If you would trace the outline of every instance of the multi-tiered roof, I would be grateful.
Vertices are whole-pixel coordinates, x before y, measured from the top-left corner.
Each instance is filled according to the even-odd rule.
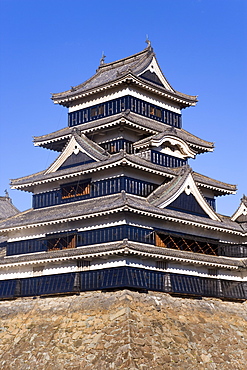
[[[246,267],[247,248],[246,243],[246,197],[232,218],[220,215],[216,210],[216,198],[221,195],[234,194],[237,187],[194,172],[187,161],[202,153],[213,151],[213,143],[201,139],[183,129],[181,110],[197,103],[197,97],[177,92],[168,82],[159,66],[150,43],[142,52],[106,65],[103,58],[96,74],[85,82],[64,92],[52,95],[53,102],[68,107],[68,127],[49,134],[34,138],[34,145],[59,152],[58,157],[46,170],[11,181],[12,188],[33,192],[33,208],[1,222],[0,231],[8,237],[7,256],[0,260],[0,268],[5,268],[5,285],[16,266],[21,266],[16,278],[19,282],[12,295],[18,290],[24,295],[56,293],[60,291],[95,289],[124,286],[200,295],[212,295],[240,299],[247,298]],[[39,288],[38,280],[42,286],[46,280],[49,288]],[[69,286],[64,281],[66,275],[70,281]],[[35,289],[27,288],[31,281]],[[144,282],[144,276],[148,276],[149,282]],[[55,278],[61,283],[52,283]]]

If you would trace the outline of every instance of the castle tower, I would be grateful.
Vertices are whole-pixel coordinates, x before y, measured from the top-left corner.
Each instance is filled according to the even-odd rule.
[[[1,222],[0,231],[7,239],[6,255],[0,259],[0,294],[2,298],[68,293],[101,289],[130,288],[147,291],[151,290],[186,295],[215,297],[242,300],[247,298],[247,272],[244,260],[247,256],[246,235],[246,197],[232,218],[220,215],[216,210],[216,200],[218,196],[236,193],[236,187],[194,172],[189,165],[189,160],[214,149],[213,143],[203,140],[186,131],[182,126],[182,110],[195,105],[198,98],[175,91],[162,72],[149,42],[147,48],[132,56],[110,63],[105,63],[103,57],[95,74],[85,82],[66,91],[52,95],[53,103],[68,107],[68,126],[58,131],[34,138],[34,145],[59,152],[58,157],[46,170],[10,181],[12,188],[33,193],[33,208]]]

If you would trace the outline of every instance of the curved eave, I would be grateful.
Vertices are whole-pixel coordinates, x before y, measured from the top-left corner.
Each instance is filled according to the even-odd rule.
[[[234,190],[226,189],[222,188],[211,185],[206,184],[198,182],[197,183],[199,187],[200,185],[200,187],[212,190],[218,193],[217,195],[216,193],[216,196],[225,195],[232,195],[236,194],[236,191],[238,190]]]
[[[114,119],[107,123],[100,121],[106,118],[105,117],[97,120],[97,126],[95,121],[93,121],[76,126],[77,130],[85,134],[89,134],[104,129],[108,129],[121,124],[126,123],[130,127],[137,129],[145,133],[152,135],[160,131],[158,131],[146,126],[141,125],[137,123],[133,122],[122,115],[121,117],[116,119],[112,116],[110,116]],[[45,140],[46,139],[39,139],[39,137],[34,137],[34,146],[48,148],[46,149],[55,150],[52,145],[57,144],[61,146],[60,147],[70,139],[72,132],[67,133],[67,134]],[[62,147],[58,150],[57,151],[62,151]]]
[[[38,141],[34,141],[34,146],[41,147],[52,150],[60,152],[62,149],[64,145],[66,145],[67,141],[71,138],[72,134],[70,132],[69,134],[59,137],[46,140]],[[62,145],[62,148],[61,147]]]
[[[45,140],[39,140],[39,138],[34,138],[34,146],[41,147],[56,151],[61,151],[61,145],[65,144],[71,137],[72,133],[68,133],[68,134],[53,138]],[[82,133],[86,134],[90,133],[104,129],[110,128],[120,124],[121,123],[121,119],[119,120],[100,125],[100,120],[99,122],[99,126],[95,126],[95,127],[83,129],[83,127],[78,128]],[[191,143],[193,142],[188,141],[188,145],[195,151],[199,154],[207,152],[214,152],[214,146],[208,147],[202,145]],[[135,128],[150,134],[156,134],[156,132],[150,128],[139,125],[130,121],[127,121],[128,126]]]
[[[64,106],[69,107],[75,101],[97,93],[101,93],[111,88],[114,88],[122,84],[135,84],[140,87],[150,92],[158,95],[162,97],[173,101],[183,108],[191,106],[195,106],[197,102],[197,97],[183,94],[176,92],[174,93],[163,88],[161,88],[150,82],[146,82],[146,81],[142,79],[137,77],[130,73],[111,82],[102,85],[85,91],[75,92],[70,91],[70,94],[53,94],[51,98],[55,104],[60,104]]]
[[[74,178],[81,175],[86,175],[94,173],[103,170],[116,167],[125,165],[133,168],[153,174],[172,179],[176,176],[176,170],[170,168],[157,165],[154,167],[151,162],[145,161],[145,164],[139,164],[134,162],[129,158],[125,157],[111,163],[99,165],[95,167],[86,169],[80,168],[80,170],[65,174],[57,174],[57,176],[55,171],[52,177],[35,180],[21,184],[15,183],[15,179],[11,181],[11,189],[17,189],[32,192],[34,186],[65,179]],[[236,188],[234,185],[222,184],[222,187],[207,183],[202,181],[197,178],[195,181],[197,185],[201,188],[212,190],[217,195],[225,195],[236,194]],[[45,172],[44,171],[39,173],[41,174]],[[150,164],[150,167],[147,165]],[[227,189],[227,185],[229,186]]]
[[[63,146],[70,138],[72,134],[73,133],[68,133],[68,134],[54,138],[39,141],[38,138],[34,141],[34,146],[41,147],[52,150],[57,151],[61,151]],[[101,125],[90,128],[85,128],[87,129],[80,128],[80,131],[86,134],[113,127],[118,125],[122,122],[118,121],[110,122],[106,124]],[[214,147],[207,147],[200,145],[195,144],[188,141],[188,145],[198,154],[204,153],[207,152],[212,152],[214,151]],[[128,121],[128,126],[135,128],[150,134],[156,134],[156,131],[153,130],[147,127],[142,126],[137,124],[130,121]],[[145,145],[142,146],[146,146],[146,143]]]
[[[206,182],[208,181],[203,181],[198,178],[200,175],[201,174],[194,173],[197,178],[195,181],[199,187],[206,189],[212,190],[217,193],[219,193],[215,195],[225,195],[236,194],[237,190],[237,189],[236,185],[234,185],[223,183],[222,184],[218,186],[215,184],[210,184]]]
[[[119,166],[127,166],[143,171],[161,176],[164,176],[172,179],[175,175],[171,173],[166,173],[161,166],[157,165],[157,168],[147,167],[150,162],[144,164],[140,164],[133,162],[129,159],[125,158],[120,159],[111,163],[99,165],[95,167],[91,167],[87,169],[80,168],[82,169],[66,174],[62,174],[56,175],[56,172],[52,173],[52,177],[40,179],[38,180],[34,180],[30,182],[19,184],[15,184],[13,179],[11,185],[11,189],[17,189],[31,192],[34,186],[65,179],[72,178],[82,175],[86,175],[94,173],[99,171],[108,169],[113,168]]]
[[[214,147],[208,147],[202,146],[189,142],[189,146],[199,154],[207,152],[212,152],[214,151]]]
[[[166,221],[176,223],[208,230],[217,231],[228,234],[243,236],[247,235],[243,230],[239,230],[233,229],[223,225],[220,225],[223,223],[217,221],[211,222],[208,219],[204,220],[199,220],[187,219],[183,213],[177,212],[177,216],[172,216],[165,214],[167,210],[157,212],[144,210],[139,209],[126,204],[107,211],[106,210],[100,211],[93,213],[74,216],[51,220],[42,222],[32,223],[17,226],[2,228],[0,231],[0,233],[3,233],[20,230],[29,229],[51,225],[63,224],[65,223],[97,217],[103,217],[107,216],[121,212],[129,212],[137,215],[149,217]]]
[[[191,264],[194,265],[203,265],[212,267],[225,268],[235,270],[242,268],[243,264],[241,259],[234,259],[226,257],[216,257],[208,255],[188,254],[191,252],[177,251],[174,254],[174,250],[157,247],[135,242],[131,242],[127,240],[116,242],[111,242],[106,245],[105,244],[98,244],[90,246],[80,247],[62,252],[56,251],[45,253],[35,253],[35,255],[29,255],[28,261],[25,256],[21,255],[8,257],[0,261],[0,268],[4,269],[15,266],[36,265],[52,262],[58,262],[81,259],[88,259],[100,257],[123,255],[136,255],[144,257],[153,258],[160,260],[173,261]]]

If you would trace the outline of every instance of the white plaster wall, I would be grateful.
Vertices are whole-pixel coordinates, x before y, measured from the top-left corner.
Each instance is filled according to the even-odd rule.
[[[69,108],[69,113],[89,107],[94,105],[99,104],[128,95],[130,95],[154,105],[156,105],[169,110],[176,113],[181,114],[181,111],[178,104],[175,103],[173,104],[165,98],[157,99],[157,96],[153,95],[153,97],[151,92],[149,95],[144,94],[140,89],[131,87],[127,87],[120,90],[114,91],[109,94],[109,92],[104,95],[99,96],[93,99],[88,100],[80,103],[76,102],[74,103],[78,103],[74,105]]]

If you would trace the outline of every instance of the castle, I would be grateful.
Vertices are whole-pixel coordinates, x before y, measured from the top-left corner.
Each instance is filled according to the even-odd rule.
[[[53,103],[68,107],[68,126],[55,132],[34,138],[34,145],[58,152],[58,157],[46,170],[11,181],[11,188],[33,193],[33,208],[0,221],[0,236],[6,240],[1,245],[0,270],[0,299],[8,298],[78,293],[84,291],[128,288],[143,291],[157,291],[180,295],[200,297],[215,297],[232,300],[247,300],[247,198],[243,196],[239,207],[231,217],[220,215],[216,210],[216,197],[236,193],[236,186],[195,173],[187,162],[199,154],[214,151],[214,145],[184,130],[182,126],[182,109],[197,105],[197,97],[184,94],[174,90],[163,74],[149,41],[148,46],[142,51],[129,57],[107,64],[103,56],[95,74],[85,82],[66,91],[52,95]]]

